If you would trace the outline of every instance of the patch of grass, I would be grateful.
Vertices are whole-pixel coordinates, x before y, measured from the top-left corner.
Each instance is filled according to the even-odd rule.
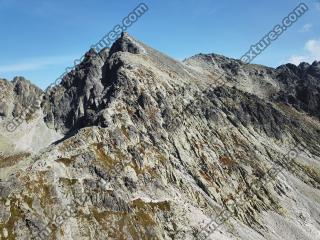
[[[70,158],[61,158],[56,160],[56,162],[61,163],[62,163],[66,166],[70,166],[73,161],[74,161],[74,157]]]
[[[139,222],[139,224],[145,227],[151,226],[155,226],[156,224],[156,223],[152,217],[146,212],[142,210],[138,210],[140,211],[136,212],[134,217],[137,222]]]
[[[13,240],[17,239],[16,233],[15,232],[15,228],[18,221],[24,218],[24,214],[22,210],[19,208],[18,201],[15,199],[11,199],[10,206],[10,216],[7,222],[3,224],[0,224],[0,229],[3,230],[5,227],[8,233],[8,237],[6,238],[4,238],[3,233],[3,231],[0,231],[1,240],[2,239]]]
[[[131,206],[136,209],[142,210],[145,209],[149,209],[153,211],[153,213],[156,209],[160,209],[162,211],[170,211],[170,203],[168,201],[158,202],[145,202],[141,199],[140,198],[138,199],[133,200]]]
[[[151,119],[155,121],[156,120],[157,120],[158,113],[161,111],[157,108],[153,106],[151,106],[147,109],[149,110],[147,111]]]
[[[29,208],[32,209],[33,199],[32,197],[25,195],[23,195],[23,199],[25,203],[26,202],[27,203]]]
[[[127,130],[125,126],[121,126],[121,130],[124,135],[125,135],[127,139],[129,139],[129,135]]]
[[[228,168],[231,168],[235,166],[236,164],[236,162],[228,157],[229,156],[222,155],[224,156],[220,156],[219,158],[219,162],[224,166]]]
[[[26,122],[29,123],[33,120],[36,119],[37,113],[36,115],[36,111],[31,111],[27,113],[25,119]]]
[[[28,153],[18,153],[20,154],[16,154],[9,156],[5,157],[1,157],[0,160],[0,168],[3,168],[12,166],[24,159],[30,156],[32,154]]]
[[[136,162],[132,162],[130,165],[134,170],[137,175],[148,173],[153,177],[157,176],[157,173],[155,168],[151,168],[150,166],[145,166],[141,168]]]
[[[205,180],[211,183],[212,183],[212,179],[208,173],[202,170],[199,171],[199,172],[202,177],[204,177]]]
[[[63,178],[59,178],[59,182],[63,184],[65,186],[71,186],[76,184],[78,180],[76,179]]]
[[[134,115],[134,112],[131,108],[127,107],[126,108],[126,109],[129,115],[132,116]]]
[[[92,214],[86,215],[82,211],[81,215],[84,215],[82,218],[89,222],[93,220],[93,219],[97,221],[103,229],[107,231],[107,237],[114,239],[124,240],[128,239],[128,233],[131,239],[140,239],[144,240],[151,239],[159,239],[155,236],[150,236],[149,232],[156,226],[156,222],[153,218],[153,213],[148,209],[136,209],[136,212],[129,213],[125,212],[105,211],[99,211],[97,208],[93,207],[89,209]],[[146,230],[149,229],[150,231]]]
[[[48,207],[54,203],[54,199],[52,197],[52,185],[51,185],[45,181],[46,177],[45,174],[46,176],[47,171],[43,171],[38,173],[39,175],[37,179],[30,182],[26,183],[26,189],[27,187],[29,194],[33,193],[34,195],[39,197],[41,207],[44,209],[48,209]]]
[[[158,154],[158,158],[161,163],[161,164],[165,165],[167,161],[167,159],[164,155],[160,154]]]
[[[309,165],[303,164],[297,161],[294,161],[294,163],[300,167],[307,175],[315,181],[320,184],[320,168],[315,166],[311,166]]]
[[[110,156],[106,155],[104,150],[103,147],[103,143],[96,143],[98,144],[93,144],[94,150],[96,155],[98,159],[102,164],[105,167],[109,169],[113,168],[115,164],[115,162]]]

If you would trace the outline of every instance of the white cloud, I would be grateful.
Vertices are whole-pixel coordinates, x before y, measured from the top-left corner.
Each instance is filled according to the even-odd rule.
[[[306,44],[306,49],[310,52],[311,56],[313,56],[317,58],[318,60],[320,57],[320,39],[318,40],[309,40]]]
[[[313,25],[309,23],[307,24],[305,24],[300,31],[301,32],[309,32],[312,28]]]
[[[298,65],[302,62],[307,62],[307,58],[303,56],[293,55],[292,55],[289,60],[289,62],[294,64],[297,65]]]
[[[62,56],[60,57],[52,57],[27,59],[23,61],[14,64],[0,65],[0,72],[3,73],[17,72],[26,71],[30,71],[42,69],[47,66],[53,65],[57,65],[66,63],[71,62],[74,58],[71,56]]]
[[[306,54],[302,55],[292,55],[289,60],[289,62],[297,65],[301,62],[307,62],[311,63],[316,60],[320,60],[320,40],[312,39],[308,41],[307,41],[304,48],[305,48]]]

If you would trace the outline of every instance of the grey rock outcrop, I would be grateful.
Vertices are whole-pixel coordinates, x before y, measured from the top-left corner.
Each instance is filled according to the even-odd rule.
[[[278,101],[285,102],[295,107],[296,109],[304,111],[315,117],[320,117],[320,62],[315,61],[311,66],[307,63],[302,63],[298,66],[290,64],[284,65],[277,68],[277,78],[281,85],[281,91],[277,93],[275,97]]]
[[[24,109],[34,105],[38,105],[39,99],[41,100],[41,96],[44,92],[29,81],[22,77],[16,77],[10,82],[0,78],[1,89],[0,104],[1,104],[0,113],[0,117],[18,117]]]

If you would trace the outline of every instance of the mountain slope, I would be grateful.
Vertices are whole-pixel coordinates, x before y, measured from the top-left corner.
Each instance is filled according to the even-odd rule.
[[[202,239],[204,227],[225,209],[233,213],[233,217],[210,235],[208,239],[320,239],[320,182],[319,109],[315,103],[319,98],[313,87],[319,85],[318,62],[304,68],[287,65],[274,69],[256,65],[247,65],[235,60],[212,54],[195,56],[183,62],[176,61],[123,33],[110,49],[105,49],[100,55],[91,50],[87,54],[85,60],[63,79],[60,85],[48,90],[44,95],[39,111],[42,123],[64,135],[62,139],[28,156],[21,156],[17,165],[3,168],[1,192],[0,236],[5,239],[28,239],[32,236],[42,239]],[[311,95],[304,103],[295,89],[302,85]],[[268,180],[267,176],[273,168],[281,169],[281,173]],[[8,157],[3,156],[0,162],[11,161]],[[241,203],[234,204],[239,198],[243,199]]]

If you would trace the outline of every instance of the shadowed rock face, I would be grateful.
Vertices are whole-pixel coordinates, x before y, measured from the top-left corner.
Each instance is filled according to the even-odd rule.
[[[201,239],[202,229],[224,209],[230,210],[234,216],[211,235],[212,239],[248,239],[257,240],[294,239],[313,240],[319,231],[320,203],[320,148],[318,140],[320,136],[319,109],[315,104],[318,96],[315,88],[319,83],[319,63],[294,65],[284,65],[274,69],[258,65],[248,65],[236,60],[213,54],[200,54],[181,62],[175,60],[145,45],[125,33],[110,47],[99,54],[90,49],[82,63],[65,76],[61,84],[47,91],[42,101],[41,115],[47,125],[65,134],[63,138],[37,153],[30,155],[19,154],[0,157],[1,179],[7,182],[0,185],[0,204],[0,234],[1,238],[21,239],[42,236],[48,239]],[[282,171],[270,178],[270,168]],[[305,86],[306,95],[299,90]],[[57,216],[61,216],[60,221],[56,221]]]
[[[319,118],[320,116],[320,62],[315,61],[311,66],[307,63],[302,63],[298,66],[290,64],[284,65],[277,68],[277,78],[281,85],[281,91],[275,95],[275,100],[287,103],[293,106],[298,110],[302,110],[310,114]]]
[[[49,126],[50,125],[65,132],[83,127],[94,122],[96,113],[99,110],[100,106],[103,102],[103,93],[104,87],[101,81],[102,75],[102,69],[104,66],[104,61],[108,55],[109,49],[105,49],[101,54],[97,54],[92,48],[85,56],[84,60],[73,70],[64,77],[61,84],[48,91],[44,99],[43,103],[46,116],[45,120]]]

